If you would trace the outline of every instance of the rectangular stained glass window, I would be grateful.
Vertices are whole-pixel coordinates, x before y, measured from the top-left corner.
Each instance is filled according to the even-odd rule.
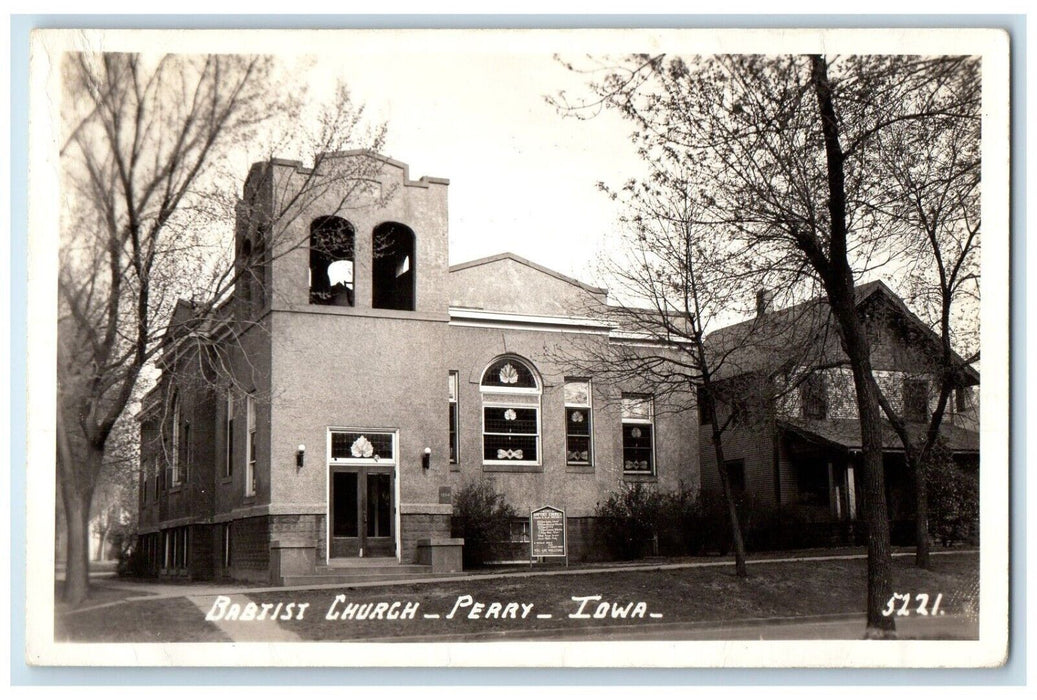
[[[654,474],[654,411],[651,397],[640,395],[624,395],[621,400],[621,411],[623,446],[623,464],[624,472],[633,473]]]
[[[458,406],[458,373],[452,370],[449,374],[449,460],[450,464],[457,464],[459,452],[458,425],[459,421]]]
[[[590,466],[592,462],[591,397],[590,382],[585,380],[575,380],[564,383],[566,449],[566,464],[574,466]]]
[[[538,412],[536,408],[528,407],[484,406],[484,461],[505,461],[528,462],[537,460],[538,434]]]
[[[394,434],[389,432],[356,431],[336,431],[331,433],[331,461],[348,462],[395,463]]]

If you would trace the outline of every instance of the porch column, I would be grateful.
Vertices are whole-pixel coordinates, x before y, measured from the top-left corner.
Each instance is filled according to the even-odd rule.
[[[842,512],[839,488],[835,480],[834,463],[830,460],[827,461],[827,470],[830,508],[836,520],[840,520]]]
[[[856,516],[856,504],[854,466],[849,461],[846,465],[847,502],[848,516],[850,520],[854,520]]]

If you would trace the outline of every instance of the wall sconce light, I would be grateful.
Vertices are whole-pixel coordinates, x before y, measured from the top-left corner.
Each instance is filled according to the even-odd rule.
[[[422,465],[425,470],[430,469],[431,452],[432,452],[430,447],[426,447],[423,454],[422,459]]]
[[[297,469],[301,469],[304,465],[305,445],[299,444],[297,449],[296,458],[296,463]]]

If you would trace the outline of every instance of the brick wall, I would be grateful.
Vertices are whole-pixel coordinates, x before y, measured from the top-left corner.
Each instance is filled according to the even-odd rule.
[[[266,580],[268,576],[269,562],[270,523],[268,516],[260,516],[232,521],[231,527],[231,569],[230,573],[233,578],[252,580]]]
[[[189,526],[189,536],[188,561],[189,575],[192,580],[212,580],[215,575],[215,561],[214,549],[214,531],[219,531],[217,526],[196,524]]]

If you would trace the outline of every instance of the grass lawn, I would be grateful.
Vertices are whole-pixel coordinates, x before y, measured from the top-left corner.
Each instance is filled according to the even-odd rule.
[[[479,633],[524,630],[573,629],[591,626],[677,622],[718,623],[760,618],[864,613],[865,598],[865,564],[864,560],[751,564],[748,580],[738,580],[731,567],[619,572],[568,576],[564,575],[404,586],[387,589],[348,589],[255,596],[256,602],[307,602],[311,605],[304,619],[279,623],[307,640],[330,640],[421,635]],[[894,591],[943,595],[939,608],[947,614],[978,615],[978,555],[936,556],[934,569],[921,572],[904,559],[894,560]],[[415,620],[328,620],[324,618],[337,594],[342,593],[349,603],[419,602]],[[611,618],[612,605],[606,618],[596,619],[593,615],[600,601],[587,601],[582,611],[590,619],[569,617],[580,612],[580,603],[572,597],[602,596],[600,600],[624,608],[630,603],[645,602],[644,618]],[[532,603],[533,607],[526,619],[485,619],[491,602]],[[445,619],[463,595],[488,606],[476,612],[473,605],[458,607],[452,619]],[[440,614],[440,619],[424,619],[425,613]],[[340,601],[332,612],[341,612],[345,606]],[[537,614],[551,614],[550,619],[537,619]],[[477,612],[479,620],[468,617]]]
[[[158,600],[128,603],[73,614],[56,614],[55,641],[156,643],[167,642],[220,642],[232,640],[211,623],[206,621],[196,606],[185,598],[167,598]]]
[[[303,619],[279,620],[276,624],[306,640],[356,640],[470,634],[485,638],[509,632],[565,630],[605,626],[677,623],[711,625],[765,618],[863,614],[865,601],[865,562],[861,560],[750,563],[750,578],[741,581],[734,575],[733,566],[645,571],[624,571],[503,578],[377,587],[253,593],[246,596],[257,604],[308,604]],[[58,638],[85,641],[215,641],[227,638],[190,601],[175,598],[131,603],[58,617]],[[941,593],[940,610],[949,615],[978,616],[978,554],[935,556],[933,570],[916,570],[909,557],[894,559],[894,591],[930,595],[929,608]],[[355,619],[363,608],[356,608],[352,619],[327,619],[327,615],[342,618],[349,604],[368,605],[366,619]],[[601,602],[608,603],[605,618],[593,616]],[[578,619],[581,603],[572,597],[602,597],[586,602]],[[399,619],[408,604],[413,611],[413,619]],[[383,603],[381,619],[372,619],[379,603]],[[613,609],[626,611],[626,617],[613,618]]]

